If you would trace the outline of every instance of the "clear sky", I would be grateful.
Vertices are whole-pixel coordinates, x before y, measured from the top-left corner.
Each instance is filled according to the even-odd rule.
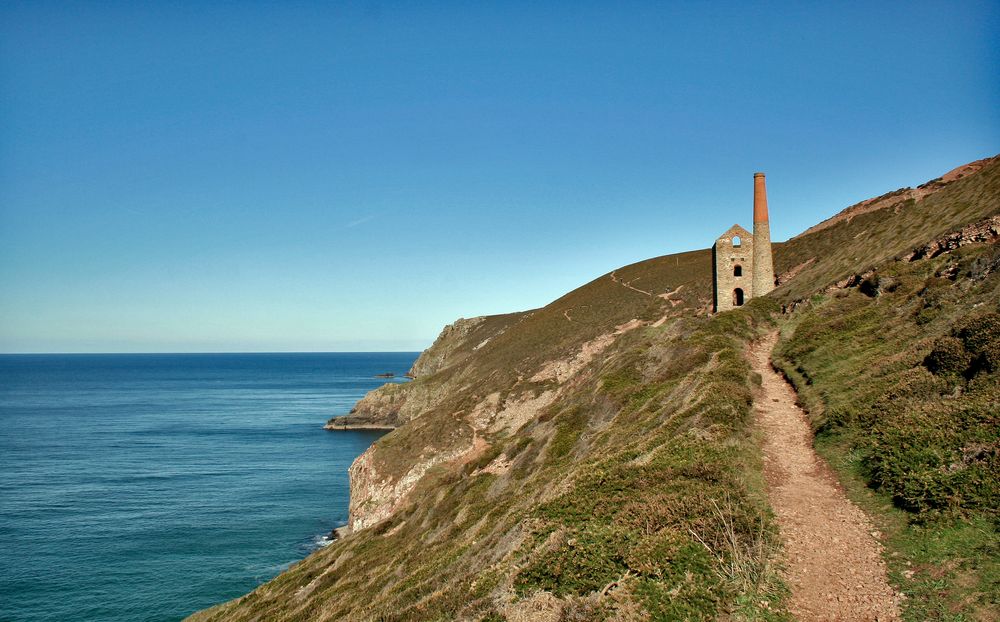
[[[753,171],[767,171],[774,240],[783,240],[856,201],[931,179],[960,164],[1000,152],[1000,3],[990,2],[591,3],[587,2],[358,3],[324,2],[4,2],[0,7],[0,352],[419,350],[454,318],[534,308],[616,267],[653,256],[709,246],[733,222],[750,225]]]

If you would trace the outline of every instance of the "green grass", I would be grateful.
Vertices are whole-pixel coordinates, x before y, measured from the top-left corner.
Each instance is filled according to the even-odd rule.
[[[852,497],[873,516],[884,534],[892,580],[908,597],[903,603],[906,620],[987,620],[1000,604],[1000,553],[997,526],[1000,515],[1000,372],[990,361],[1000,344],[1000,323],[996,314],[1000,293],[1000,271],[983,276],[971,266],[1000,264],[1000,250],[994,245],[975,245],[932,259],[914,262],[888,262],[879,269],[897,287],[875,298],[850,289],[818,300],[792,316],[775,358],[795,384],[817,432],[817,448],[836,468]]]
[[[350,620],[393,620],[502,619],[505,603],[530,600],[541,590],[559,597],[566,611],[583,620],[616,620],[623,611],[645,611],[652,620],[691,619],[782,620],[785,591],[772,562],[778,545],[760,474],[761,457],[752,436],[749,366],[740,353],[768,322],[774,307],[763,301],[728,316],[690,320],[682,335],[668,327],[634,333],[616,342],[601,360],[595,361],[557,405],[513,435],[492,437],[489,450],[468,465],[434,467],[420,482],[410,498],[389,520],[320,551],[257,590],[252,597],[205,613],[201,619]],[[427,433],[457,423],[450,414],[435,409],[381,446],[399,455],[415,452],[432,440]],[[512,462],[510,470],[497,476],[479,471],[502,455]]]
[[[198,620],[504,620],[510,606],[530,606],[548,593],[571,620],[676,619],[784,620],[787,591],[775,569],[780,547],[764,490],[763,467],[751,410],[752,389],[760,382],[743,356],[748,342],[774,325],[783,304],[806,301],[781,321],[781,363],[810,411],[819,449],[839,472],[851,497],[871,513],[884,535],[892,578],[906,594],[907,619],[984,620],[997,605],[996,458],[996,374],[991,345],[969,323],[996,310],[998,272],[985,276],[993,251],[981,246],[906,265],[892,259],[964,224],[998,212],[1000,165],[993,165],[899,211],[867,214],[777,246],[774,261],[779,272],[812,260],[795,280],[738,310],[707,318],[711,295],[711,258],[708,250],[650,259],[602,276],[538,310],[490,317],[460,337],[436,344],[438,370],[397,390],[420,415],[378,441],[370,454],[379,473],[390,480],[402,477],[420,456],[467,446],[474,436],[489,445],[480,455],[431,468],[389,519],[315,553],[245,597],[199,614]],[[473,433],[469,415],[487,399],[512,400],[559,388],[559,399],[516,431]],[[634,319],[661,320],[661,326],[636,329],[622,335],[563,385],[531,379],[548,361],[572,358],[584,344]],[[835,281],[876,268],[864,293],[824,290]],[[510,467],[490,474],[482,470],[500,462]],[[677,306],[659,297],[669,291]]]
[[[809,298],[820,288],[886,263],[934,239],[961,227],[998,213],[997,198],[1000,194],[1000,162],[995,162],[976,174],[956,181],[920,202],[907,202],[897,214],[892,210],[881,210],[859,215],[848,221],[842,221],[816,233],[794,238],[775,247],[775,271],[779,274],[812,260],[811,264],[790,282],[777,290],[773,296],[784,302]],[[773,213],[774,218],[780,218],[780,213]]]

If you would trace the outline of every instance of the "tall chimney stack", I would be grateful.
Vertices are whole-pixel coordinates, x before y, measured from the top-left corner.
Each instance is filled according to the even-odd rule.
[[[765,181],[765,174],[757,171],[754,175],[753,235],[753,297],[761,296],[766,294],[774,289],[774,276]]]

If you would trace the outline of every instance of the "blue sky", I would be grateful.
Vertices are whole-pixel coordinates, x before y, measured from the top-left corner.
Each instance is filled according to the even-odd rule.
[[[767,171],[774,240],[783,240],[856,201],[933,178],[962,163],[1000,153],[1000,6],[995,2],[591,3],[31,2],[0,5],[0,352],[417,350],[454,318],[534,308],[618,266],[661,254],[706,247],[733,222],[750,223],[753,171]]]

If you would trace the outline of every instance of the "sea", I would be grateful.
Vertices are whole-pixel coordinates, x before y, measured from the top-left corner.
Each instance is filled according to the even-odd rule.
[[[174,621],[200,609],[243,595],[326,543],[331,530],[347,522],[349,497],[347,470],[351,462],[382,434],[376,431],[324,431],[322,426],[330,416],[346,414],[360,397],[387,381],[375,374],[393,373],[399,383],[418,353],[0,355],[0,621]]]

